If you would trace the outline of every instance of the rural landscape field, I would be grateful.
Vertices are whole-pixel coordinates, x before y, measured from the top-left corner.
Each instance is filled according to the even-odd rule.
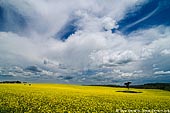
[[[165,110],[163,111],[159,111],[160,113],[165,112],[169,112],[168,110],[170,107],[170,92],[161,90],[153,89],[136,89],[130,88],[130,90],[123,88],[102,87],[98,86],[83,86],[77,85],[55,84],[31,84],[30,87],[27,83],[26,85],[22,84],[0,84],[0,113],[93,113],[104,113],[127,112],[131,112],[127,110],[139,112],[144,111],[142,112],[146,112],[152,113],[152,110]]]
[[[0,0],[0,113],[170,113],[170,0]]]

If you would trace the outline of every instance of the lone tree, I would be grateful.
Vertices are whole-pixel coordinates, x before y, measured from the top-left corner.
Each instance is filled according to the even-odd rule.
[[[129,91],[129,87],[132,82],[127,82],[123,84],[128,88]]]

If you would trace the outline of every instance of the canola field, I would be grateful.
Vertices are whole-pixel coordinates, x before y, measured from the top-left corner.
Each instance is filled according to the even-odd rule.
[[[149,89],[132,89],[131,88],[129,92],[125,92],[128,90],[124,88],[98,87],[100,86],[81,86],[75,85],[53,84],[32,84],[31,86],[22,84],[0,84],[0,113],[105,113],[128,112],[140,112],[143,110],[165,110],[163,111],[142,111],[147,113],[154,112],[152,113],[161,112],[159,113],[165,112],[169,112],[170,106],[170,92],[161,90]]]

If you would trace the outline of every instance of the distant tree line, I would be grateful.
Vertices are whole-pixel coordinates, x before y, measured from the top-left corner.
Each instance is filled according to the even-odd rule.
[[[6,83],[12,83],[21,84],[23,82],[19,81],[2,81],[1,83],[0,81],[1,84]]]
[[[1,84],[22,84],[27,85],[28,84],[30,86],[33,84],[25,82],[17,81],[3,81],[1,82],[0,83]]]
[[[149,84],[139,85],[131,85],[130,88],[134,88],[145,89],[159,89],[163,90],[170,91],[170,83],[147,83]],[[92,86],[97,86],[110,87],[118,87],[125,88],[126,86],[126,88],[130,87],[125,84],[125,86],[117,85],[89,85]]]
[[[149,84],[139,85],[134,85],[130,87],[136,88],[149,89],[158,89],[170,91],[170,83],[147,83]]]

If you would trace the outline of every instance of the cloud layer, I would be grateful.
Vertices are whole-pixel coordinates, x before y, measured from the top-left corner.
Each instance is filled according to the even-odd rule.
[[[9,29],[0,32],[0,77],[5,80],[8,79],[16,79],[27,80],[37,82],[53,82],[91,84],[97,84],[120,83],[129,80],[135,81],[133,83],[154,82],[167,82],[167,76],[169,79],[170,63],[170,47],[168,43],[170,40],[170,27],[162,25],[153,27],[146,29],[137,30],[127,35],[118,30],[119,26],[118,22],[127,16],[128,11],[137,10],[144,4],[148,2],[145,1],[137,0],[126,1],[122,0],[110,0],[106,2],[103,0],[83,0],[81,1],[77,0],[69,1],[37,0],[38,1],[31,0],[27,1],[25,0],[11,1],[1,0],[0,5],[4,10],[3,15],[6,21],[3,21],[3,25],[8,24],[9,28],[13,27],[18,29],[17,31]],[[56,35],[71,20],[75,20],[74,24],[78,28],[75,32],[69,36],[67,40],[63,41]],[[14,12],[21,16],[26,21],[26,26],[18,25],[22,23],[19,21],[12,21],[16,19],[13,15]],[[114,33],[111,31],[115,29]]]

